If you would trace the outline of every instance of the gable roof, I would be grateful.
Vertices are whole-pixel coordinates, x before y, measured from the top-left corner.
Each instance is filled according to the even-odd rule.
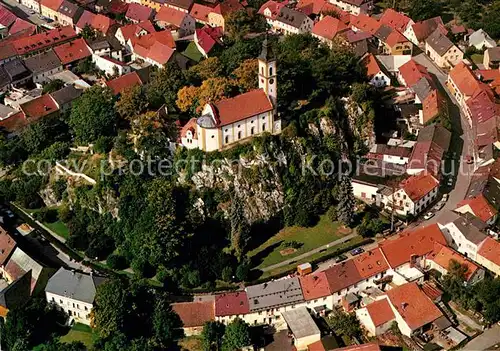
[[[0,6],[0,24],[6,27],[10,27],[15,21],[17,18],[17,16],[9,10],[2,4]]]
[[[312,30],[312,33],[321,37],[331,40],[338,34],[347,30],[348,30],[348,26],[336,18],[329,16],[325,16],[319,21],[315,24]]]
[[[496,46],[496,41],[491,38],[487,32],[486,32],[481,28],[470,34],[469,39],[469,45],[474,46],[478,45],[484,41],[486,41],[489,45]]]
[[[469,206],[473,214],[484,222],[487,222],[495,216],[498,212],[493,208],[486,199],[482,193],[474,197],[462,200],[458,203],[457,208],[458,209],[462,207]]]
[[[439,125],[433,124],[421,129],[417,138],[417,142],[413,149],[409,164],[414,169],[421,169],[426,170],[435,175],[439,174],[442,160],[444,154],[448,149],[451,138],[451,133],[445,128]]]
[[[419,174],[413,175],[402,181],[400,185],[401,187],[412,201],[415,203],[432,191],[434,189],[439,186],[439,181],[432,175],[422,170]]]
[[[40,0],[40,5],[42,6],[50,9],[57,12],[63,1],[64,0]]]
[[[490,61],[500,61],[500,47],[492,47],[494,48],[489,48],[486,50],[488,53]],[[494,70],[497,71],[498,73],[498,70]]]
[[[500,243],[494,239],[488,236],[483,242],[480,246],[478,251],[478,255],[480,255],[484,258],[491,262],[492,262],[498,266],[500,266]]]
[[[381,24],[374,18],[364,14],[359,14],[358,16],[352,15],[351,18],[351,26],[355,27],[360,30],[371,34],[374,35],[381,26]]]
[[[271,281],[257,285],[247,286],[245,290],[249,301],[250,311],[255,311],[264,310],[278,306],[302,302],[304,301],[301,286],[297,277],[294,277]]]
[[[26,66],[31,72],[36,74],[48,71],[56,68],[62,65],[58,57],[52,49],[47,51],[46,51],[36,55],[26,58],[24,62]]]
[[[348,287],[357,283],[362,280],[362,278],[353,260],[347,260],[328,269],[324,271],[326,275],[329,287],[332,294]]]
[[[435,52],[441,56],[443,56],[448,50],[454,46],[453,42],[452,41],[448,39],[446,35],[442,33],[442,31],[438,29],[436,29],[426,40],[426,42]]]
[[[214,301],[206,301],[204,302],[194,302],[172,303],[172,310],[178,314],[182,322],[184,327],[198,327],[203,326],[206,322],[215,320],[214,307]]]
[[[420,101],[424,101],[433,90],[436,90],[435,86],[432,80],[425,76],[420,79],[411,87],[420,100]]]
[[[434,17],[426,20],[415,23],[411,26],[414,33],[419,43],[424,41],[438,28],[442,33],[446,35],[447,31],[442,21],[441,17]]]
[[[479,266],[467,259],[461,254],[446,246],[438,243],[436,243],[435,246],[434,251],[427,255],[428,259],[433,261],[447,271],[449,270],[450,261],[452,260],[456,261],[462,265],[466,265],[468,269],[465,275],[466,281],[470,280],[477,270],[479,270]]]
[[[424,294],[417,284],[414,282],[398,286],[386,292],[387,295],[394,309],[395,309],[412,331],[432,322],[443,315],[441,312],[434,304],[427,295]]]
[[[426,67],[418,63],[415,60],[411,59],[408,62],[399,67],[399,71],[407,87],[411,87],[417,83],[421,78],[426,77],[432,78],[431,77],[428,72]]]
[[[176,7],[182,8],[189,11],[190,9],[193,4],[194,0],[165,0],[165,4],[168,5],[170,5]]]
[[[58,10],[59,13],[70,18],[74,21],[77,21],[83,12],[83,9],[77,5],[67,0],[63,0]]]
[[[20,108],[24,114],[26,118],[35,121],[43,117],[55,112],[59,110],[58,106],[54,100],[49,94],[45,94],[31,100],[20,105]]]
[[[439,114],[442,108],[446,103],[442,96],[437,89],[432,89],[422,103],[423,117],[423,123],[426,124],[434,118]]]
[[[60,106],[67,104],[74,100],[83,94],[83,89],[78,89],[72,85],[68,85],[68,86],[62,88],[50,94],[55,101]]]
[[[399,12],[398,12],[391,8],[387,8],[384,12],[380,19],[379,18],[380,23],[385,24],[400,32],[404,32],[408,24],[408,23],[412,21],[409,17]]]
[[[276,19],[278,21],[286,24],[291,26],[295,28],[300,28],[304,21],[306,21],[308,18],[305,14],[299,11],[283,6],[285,7],[281,7],[281,9]]]
[[[373,276],[378,274],[384,272],[390,268],[387,262],[380,249],[381,248],[375,248],[357,256],[352,259],[359,275],[362,279],[366,279]]]
[[[142,21],[146,21],[152,18],[154,12],[152,8],[142,5],[138,3],[134,2],[130,3],[125,16],[126,18],[140,22]]]
[[[208,22],[208,15],[211,11],[212,13],[212,8],[201,4],[195,3],[192,7],[189,13],[196,20],[203,22]]]
[[[412,254],[421,257],[433,251],[436,242],[446,245],[446,240],[438,225],[434,224],[409,232],[405,232],[401,234],[399,238],[393,240],[389,239],[379,243],[379,246],[391,268],[395,268],[410,261]]]
[[[80,38],[75,40],[65,43],[54,48],[54,51],[60,60],[63,65],[69,64],[79,60],[83,59],[92,55],[84,39]]]
[[[83,29],[87,25],[103,34],[107,34],[111,26],[116,23],[114,20],[101,14],[94,14],[86,10],[85,10],[80,17],[76,25],[77,28]]]
[[[57,28],[44,32],[30,36],[18,39],[12,42],[17,53],[21,55],[36,51],[42,50],[60,43],[77,37],[76,33],[71,26],[66,26]]]
[[[134,37],[143,30],[147,32],[148,33],[152,33],[156,32],[156,29],[155,29],[153,24],[149,21],[144,21],[142,22],[129,24],[121,27],[119,29],[122,35],[126,42],[130,38]]]
[[[366,67],[367,71],[367,75],[370,79],[371,78],[377,74],[382,71],[382,70],[378,62],[373,54],[369,53],[362,61],[362,64]]]
[[[16,247],[13,253],[4,268],[4,270],[10,278],[10,280],[16,280],[22,277],[27,273],[31,271],[31,291],[32,293],[36,286],[41,273],[44,267],[40,264],[18,247]]]
[[[479,87],[480,89],[480,85],[475,76],[471,70],[464,62],[460,62],[451,69],[449,73],[449,76],[453,81],[462,94],[468,96],[472,96]]]
[[[457,228],[465,237],[469,241],[477,245],[484,241],[488,236],[483,231],[487,228],[487,224],[471,214],[467,213],[465,214],[461,214],[458,218],[453,221],[453,223]]]
[[[207,55],[216,44],[221,44],[221,38],[223,34],[222,27],[213,27],[206,25],[202,28],[196,29],[195,34],[195,41],[203,50]]]
[[[227,316],[247,314],[249,313],[249,305],[247,295],[245,291],[236,291],[238,292],[233,292],[218,294],[215,295],[215,316]]]
[[[138,74],[134,71],[113,79],[106,82],[106,86],[110,88],[116,96],[127,89],[131,88],[137,85],[141,85],[143,84]]]
[[[258,12],[259,14],[264,15],[265,10],[268,9],[271,13],[270,19],[276,19],[280,13],[281,9],[281,8],[285,6],[286,2],[280,2],[282,3],[273,0],[269,0],[263,4],[260,8]]]
[[[97,288],[101,284],[105,281],[105,278],[72,271],[61,267],[48,281],[45,291],[61,296],[63,296],[83,302],[93,304]]]
[[[399,43],[405,43],[410,41],[399,32],[395,30],[393,30],[390,34],[385,41],[385,43],[391,47],[392,47]]]
[[[329,296],[333,293],[330,290],[326,274],[325,272],[316,272],[299,277],[300,282],[304,298],[307,301],[317,299],[323,297]]]
[[[375,301],[367,305],[366,308],[371,319],[376,327],[380,326],[390,321],[395,319],[395,316],[389,302],[385,297],[383,299]]]
[[[187,15],[187,13],[177,10],[176,9],[163,6],[157,14],[156,15],[154,20],[159,21],[174,25],[178,27],[180,27],[184,19]]]
[[[18,34],[23,33],[23,35],[34,35],[37,28],[37,26],[20,18],[16,18],[15,22],[14,23],[9,29],[9,35],[11,36],[15,34]]]
[[[495,100],[491,93],[491,90],[487,89],[478,89],[466,103],[470,111],[471,118],[474,126],[485,122],[492,118],[495,118],[499,116],[498,106],[495,102]]]
[[[265,92],[261,89],[257,89],[235,96],[235,97],[222,100],[212,105],[214,109],[215,117],[218,125],[222,126],[237,122],[250,117],[273,110],[273,106]]]

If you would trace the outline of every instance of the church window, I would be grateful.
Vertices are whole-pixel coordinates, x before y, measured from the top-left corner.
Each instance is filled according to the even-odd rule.
[[[261,74],[264,75],[264,67],[261,67]]]
[[[228,141],[228,136],[225,136],[225,143],[227,144],[229,140]]]
[[[241,139],[241,131],[239,131],[238,134],[238,139]]]
[[[211,138],[214,138],[216,136],[212,135]]]
[[[266,129],[266,125],[264,122],[262,126],[262,131],[265,131]]]
[[[272,76],[273,74],[273,72],[272,74],[273,70],[271,66],[269,69],[269,75]]]
[[[254,133],[254,127],[252,127],[251,130],[251,135],[255,134]]]

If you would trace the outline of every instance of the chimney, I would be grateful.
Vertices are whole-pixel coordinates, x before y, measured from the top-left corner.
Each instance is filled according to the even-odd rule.
[[[404,302],[401,304],[402,309],[405,310],[406,310],[406,308],[408,305],[408,303]]]

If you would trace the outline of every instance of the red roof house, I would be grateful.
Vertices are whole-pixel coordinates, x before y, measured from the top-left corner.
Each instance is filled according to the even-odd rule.
[[[430,323],[431,323],[443,315],[442,313],[429,298],[420,288],[417,283],[413,282],[398,286],[386,292],[394,312],[399,314],[400,318],[397,319],[400,331],[405,335],[409,337],[413,332]]]
[[[394,320],[395,316],[387,298],[383,298],[367,305],[366,308],[371,319],[375,327],[378,327],[383,325]]]
[[[184,328],[195,328],[199,327],[201,329],[206,322],[215,320],[214,305],[214,301],[209,301],[205,302],[194,302],[172,303],[172,310],[178,314],[183,324]]]
[[[416,175],[413,175],[401,182],[400,186],[412,201],[415,203],[417,202],[435,189],[439,186],[439,181],[432,175],[426,172],[422,172]]]
[[[106,86],[110,88],[116,96],[127,89],[131,88],[137,85],[141,85],[143,84],[139,76],[135,71],[130,73],[126,74],[106,82]]]
[[[198,22],[202,23],[203,24],[208,24],[208,16],[213,10],[211,7],[196,3],[195,2],[192,7],[190,12],[189,12],[192,17]]]
[[[12,42],[15,49],[18,54],[21,55],[37,52],[65,42],[74,39],[77,35],[71,26],[65,26],[30,36],[18,39]]]
[[[199,51],[207,58],[210,52],[214,47],[217,44],[221,45],[222,43],[221,39],[223,34],[222,27],[211,27],[207,25],[200,29],[196,29],[195,34],[194,41]]]
[[[17,18],[13,24],[9,29],[9,35],[13,35],[22,32],[26,33],[26,35],[31,35],[35,34],[37,26],[20,18]]]
[[[155,17],[155,21],[160,22],[161,22],[179,27],[181,26],[186,16],[189,16],[185,12],[164,6],[160,10],[156,15]]]
[[[399,67],[399,71],[404,84],[408,87],[411,87],[417,83],[421,78],[426,77],[432,79],[430,75],[425,66],[419,64],[411,58],[408,62]]]
[[[327,277],[325,272],[316,272],[304,276],[300,276],[299,279],[302,288],[302,292],[305,300],[308,301],[313,300],[332,295],[328,283]]]
[[[215,316],[220,317],[228,316],[241,315],[249,313],[249,305],[247,295],[245,291],[238,291],[236,292],[224,293],[215,295]]]
[[[10,27],[15,21],[18,17],[4,6],[0,4],[0,24],[6,27]]]
[[[50,94],[45,94],[38,97],[20,105],[20,108],[28,121],[33,122],[41,118],[51,114],[56,113],[59,109],[55,101]]]
[[[63,65],[67,65],[86,58],[92,55],[84,39],[80,38],[70,42],[60,45],[54,48],[54,51],[60,60]]]
[[[461,213],[470,213],[479,218],[486,223],[490,223],[494,222],[498,213],[494,207],[490,205],[488,201],[482,193],[472,198],[465,199],[458,203],[457,208],[454,210]]]
[[[312,30],[312,34],[315,36],[326,39],[331,41],[336,35],[346,31],[350,28],[338,19],[330,16],[325,16],[319,21],[315,24]]]
[[[16,242],[1,226],[0,229],[0,265],[3,266],[5,265],[8,259],[15,248],[16,246]]]
[[[414,22],[410,18],[399,12],[398,12],[391,8],[387,8],[379,20],[379,22],[387,25],[396,30],[400,32],[404,32],[410,22]]]
[[[409,263],[412,256],[415,255],[419,257],[422,257],[430,253],[434,250],[434,244],[439,243],[443,245],[447,245],[446,240],[438,225],[434,224],[410,232],[402,233],[398,239],[389,239],[379,243],[379,246],[390,266],[394,269],[406,263]]]
[[[465,275],[466,280],[469,282],[480,269],[478,265],[471,261],[467,259],[459,253],[448,247],[437,242],[434,249],[431,253],[426,256],[426,259],[431,261],[441,267],[441,272],[445,272],[449,271],[450,261],[454,260],[462,265],[466,265],[468,269]]]
[[[77,28],[78,32],[80,32],[88,25],[93,29],[103,34],[107,34],[110,28],[115,22],[115,21],[101,14],[94,14],[86,10],[82,14],[75,27]]]
[[[442,21],[441,17],[435,17],[433,18],[427,19],[423,21],[417,22],[411,25],[411,30],[412,30],[416,40],[416,44],[423,43],[438,27],[442,32],[442,33],[446,35],[447,31]]]
[[[130,3],[125,16],[127,19],[135,23],[151,20],[152,19],[154,14],[154,10],[152,8],[136,3]]]
[[[495,273],[497,276],[500,275],[500,243],[491,237],[488,236],[484,241],[480,244],[476,259],[476,261]]]

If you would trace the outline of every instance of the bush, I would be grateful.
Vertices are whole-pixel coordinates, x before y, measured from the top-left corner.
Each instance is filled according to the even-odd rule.
[[[68,205],[64,205],[60,207],[58,211],[58,215],[59,219],[65,223],[69,222],[73,217],[74,214]]]
[[[250,272],[251,266],[250,262],[247,260],[243,260],[238,266],[236,270],[236,274],[235,274],[238,281],[246,281],[248,278]]]
[[[50,223],[56,222],[58,219],[58,214],[57,210],[44,207],[38,212],[34,213],[33,217],[37,220],[41,222]]]
[[[128,267],[128,263],[126,259],[122,256],[118,254],[112,254],[107,258],[106,262],[109,267],[113,269],[120,270],[124,269]]]
[[[108,153],[112,149],[114,141],[114,139],[115,138],[111,137],[102,136],[97,139],[93,145],[93,150],[97,153],[101,153],[103,154]]]
[[[336,206],[331,205],[327,212],[327,217],[333,222],[337,221],[338,219]]]
[[[65,179],[59,179],[55,181],[55,182],[51,184],[51,189],[53,192],[55,196],[57,201],[61,201],[65,192],[67,188],[67,183]]]
[[[227,266],[223,268],[222,273],[222,280],[226,282],[231,282],[232,280],[233,275],[233,271],[232,267],[228,266]]]
[[[288,242],[283,242],[282,246],[285,248],[288,248],[299,249],[303,244],[293,240]]]

